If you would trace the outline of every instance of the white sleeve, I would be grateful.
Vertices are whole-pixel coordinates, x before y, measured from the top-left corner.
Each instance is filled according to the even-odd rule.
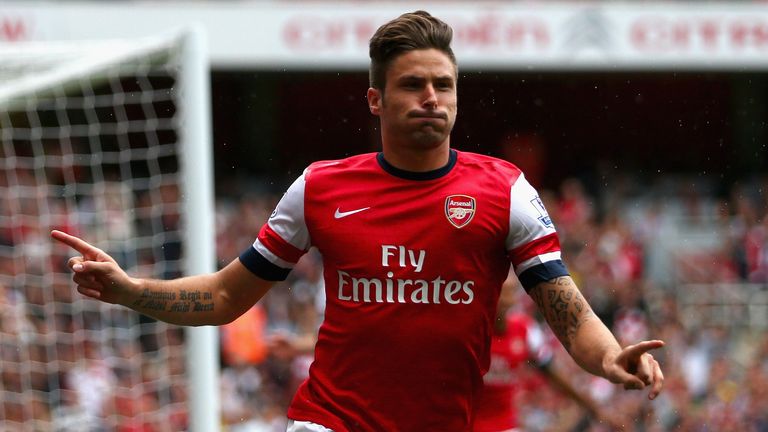
[[[507,253],[515,272],[522,284],[527,290],[541,282],[550,280],[556,277],[568,275],[568,271],[561,259],[561,250],[558,236],[553,223],[536,191],[521,174],[515,183],[510,187],[509,233],[506,240]]]
[[[252,246],[240,255],[241,262],[256,275],[268,280],[284,280],[288,273],[309,248],[311,244],[308,231],[304,217],[304,209],[305,171],[288,189],[279,202],[267,222],[263,226]]]
[[[305,170],[292,184],[285,193],[268,219],[267,224],[272,230],[288,243],[298,249],[307,250],[311,246],[310,239],[304,216]]]
[[[559,242],[556,238],[556,230],[537,192],[522,175],[511,187],[510,194],[510,208],[509,231],[506,241],[507,250],[511,252],[511,259],[517,270],[521,272],[539,263],[560,259],[560,251]]]

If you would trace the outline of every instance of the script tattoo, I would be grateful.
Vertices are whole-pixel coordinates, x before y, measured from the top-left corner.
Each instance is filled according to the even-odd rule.
[[[145,289],[137,300],[132,304],[133,308],[141,310],[152,311],[189,312],[205,312],[214,310],[214,304],[212,294],[208,292],[194,291],[187,291],[183,290],[178,293],[158,290]]]
[[[570,352],[572,343],[579,329],[585,321],[594,316],[593,312],[570,277],[564,276],[540,284],[531,291],[531,295],[553,331],[568,352]]]

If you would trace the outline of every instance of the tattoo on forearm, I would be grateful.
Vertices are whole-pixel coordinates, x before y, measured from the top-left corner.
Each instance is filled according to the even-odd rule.
[[[579,329],[586,321],[595,315],[575,285],[570,277],[565,276],[553,279],[542,284],[531,292],[532,297],[552,329],[565,348],[570,352],[572,343]]]
[[[156,290],[145,289],[139,298],[131,305],[135,309],[150,311],[189,312],[209,312],[214,310],[214,303],[212,294],[210,292],[192,291],[187,291],[183,290],[179,293]]]

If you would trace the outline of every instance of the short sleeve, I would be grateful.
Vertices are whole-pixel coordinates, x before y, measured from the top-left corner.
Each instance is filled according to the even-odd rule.
[[[516,274],[527,291],[540,282],[567,275],[568,271],[562,261],[559,239],[553,223],[546,210],[536,190],[529,184],[524,175],[520,175],[510,189],[509,233],[506,240],[508,255]]]
[[[268,220],[262,227],[255,242],[239,256],[240,261],[254,274],[266,280],[277,281],[285,279],[293,267],[310,246],[310,239],[304,216],[304,197],[306,170],[289,188],[281,199]]]

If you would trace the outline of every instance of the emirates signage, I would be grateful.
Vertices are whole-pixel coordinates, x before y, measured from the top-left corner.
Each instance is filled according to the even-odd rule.
[[[454,46],[462,68],[499,68],[510,69],[533,68],[724,68],[768,68],[768,4],[698,3],[674,4],[599,4],[593,3],[519,4],[500,1],[471,4],[435,3],[433,7],[421,6],[450,23],[455,31]],[[167,3],[151,4],[122,2],[67,5],[58,3],[34,4],[10,1],[0,5],[0,44],[39,40],[77,40],[150,36],[191,22],[207,28],[212,63],[217,67],[322,68],[368,68],[367,43],[371,35],[380,24],[410,9],[399,4],[310,2],[262,3]]]

